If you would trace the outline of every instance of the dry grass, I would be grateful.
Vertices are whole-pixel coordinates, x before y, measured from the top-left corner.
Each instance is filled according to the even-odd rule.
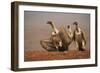
[[[49,60],[57,60],[70,59],[81,59],[90,58],[90,53],[87,49],[87,51],[74,51],[76,50],[72,51],[60,52],[52,52],[38,51],[25,51],[24,60],[25,61],[36,61]]]

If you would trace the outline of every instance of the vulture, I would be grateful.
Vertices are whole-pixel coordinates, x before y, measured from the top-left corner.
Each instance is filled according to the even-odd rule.
[[[83,32],[79,26],[77,21],[76,21],[72,24],[75,25],[74,35],[73,38],[75,42],[76,40],[77,46],[78,44],[79,51],[85,51],[86,41],[84,32]]]
[[[71,30],[71,28],[68,24],[67,29],[66,31],[65,27],[61,26],[59,30],[57,29],[55,25],[52,21],[48,21],[47,24],[48,24],[52,27],[53,31],[51,34],[50,38],[46,40],[40,40],[40,43],[43,48],[48,51],[57,51],[62,52],[67,51],[69,46],[71,43],[73,39],[71,38],[73,38],[73,34]]]

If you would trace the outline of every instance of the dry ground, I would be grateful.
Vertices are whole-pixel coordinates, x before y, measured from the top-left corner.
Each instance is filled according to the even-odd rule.
[[[85,51],[74,51],[76,50],[72,51],[60,52],[52,52],[38,51],[25,51],[24,60],[25,61],[35,61],[48,60],[56,60],[69,59],[81,59],[90,58],[90,54],[89,50]]]

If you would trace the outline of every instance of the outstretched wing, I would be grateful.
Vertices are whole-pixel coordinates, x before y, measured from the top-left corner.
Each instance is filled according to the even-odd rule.
[[[66,29],[62,26],[59,31],[60,39],[61,37],[62,41],[68,43],[72,41],[69,37]]]

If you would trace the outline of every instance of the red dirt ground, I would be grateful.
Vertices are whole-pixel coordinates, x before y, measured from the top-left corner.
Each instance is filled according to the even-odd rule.
[[[76,50],[72,51],[60,52],[52,52],[38,51],[25,51],[24,60],[25,61],[36,61],[49,60],[57,60],[70,59],[81,59],[90,58],[90,53],[87,49],[87,51],[74,51]]]

